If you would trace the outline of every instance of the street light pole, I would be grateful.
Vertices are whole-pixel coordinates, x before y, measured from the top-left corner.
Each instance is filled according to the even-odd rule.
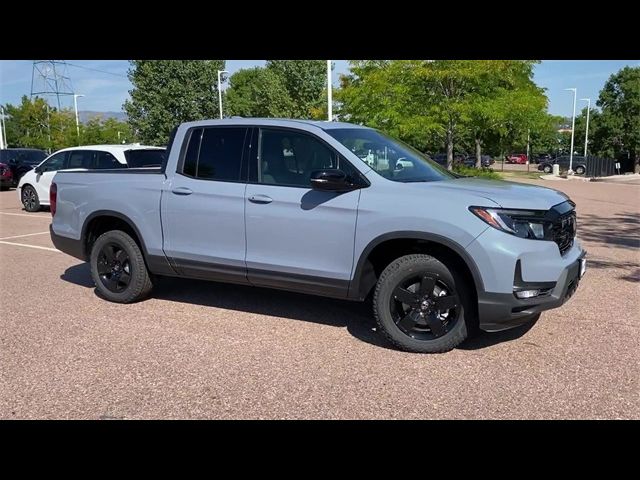
[[[332,91],[331,60],[327,60],[327,87],[328,97],[327,99],[328,103],[328,121],[332,121]]]
[[[82,94],[75,94],[73,95],[74,99],[74,103],[75,117],[77,134],[78,140],[80,135],[79,132],[79,120],[77,104],[77,98],[80,97],[84,97],[84,95]]]
[[[4,110],[1,106],[0,109],[1,113],[0,120],[0,149],[4,149],[5,148],[6,138],[5,140],[6,135],[6,131],[4,129]],[[7,145],[8,147],[8,142]]]
[[[572,164],[574,145],[575,123],[576,104],[576,100],[577,88],[566,88],[565,90],[569,91],[573,91],[573,111],[572,122],[570,155],[569,168],[567,173],[572,176],[574,173],[572,169]]]
[[[590,98],[584,98],[579,100],[583,101],[587,101],[588,103],[586,122],[585,140],[584,153],[585,160],[586,162],[588,143],[589,121],[590,109]]]
[[[222,70],[222,71],[218,70],[217,73],[218,84],[217,84],[219,103],[219,116],[221,120],[223,118],[222,103],[221,82],[221,74],[226,73],[228,74],[228,71],[226,71]]]

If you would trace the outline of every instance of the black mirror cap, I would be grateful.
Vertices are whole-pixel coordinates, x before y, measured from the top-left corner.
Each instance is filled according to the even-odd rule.
[[[322,170],[318,170],[311,172],[310,181],[312,188],[317,190],[332,191],[347,191],[359,188],[359,186],[350,183],[345,173],[338,169],[324,169]]]
[[[40,166],[36,166],[34,169],[35,173],[39,174],[43,173],[43,168]]]

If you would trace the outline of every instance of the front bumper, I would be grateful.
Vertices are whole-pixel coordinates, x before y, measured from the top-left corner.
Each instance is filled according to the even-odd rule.
[[[482,330],[489,331],[499,331],[525,324],[534,316],[543,311],[559,307],[567,301],[575,292],[581,279],[581,262],[587,254],[583,249],[577,259],[563,269],[558,280],[547,295],[528,299],[519,299],[512,293],[501,293],[483,292],[478,294],[478,303],[479,325]],[[538,284],[532,283],[530,288],[537,288]],[[526,289],[526,284],[520,286]]]

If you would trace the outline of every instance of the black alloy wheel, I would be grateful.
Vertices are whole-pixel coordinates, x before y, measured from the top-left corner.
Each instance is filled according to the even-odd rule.
[[[392,318],[401,331],[410,337],[419,340],[432,340],[446,334],[455,324],[458,320],[459,316],[457,311],[460,301],[453,288],[433,274],[425,272],[421,274],[412,274],[400,282],[393,291],[389,306]]]
[[[131,264],[129,256],[122,246],[114,242],[109,242],[102,246],[98,254],[97,270],[101,283],[110,291],[116,293],[120,293],[127,289],[131,280]]]

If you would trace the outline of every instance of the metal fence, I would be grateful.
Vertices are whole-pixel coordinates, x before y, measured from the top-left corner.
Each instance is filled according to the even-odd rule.
[[[618,172],[615,171],[615,160],[613,159],[604,158],[592,156],[586,156],[586,169],[585,176],[590,177],[601,177],[614,175]]]

